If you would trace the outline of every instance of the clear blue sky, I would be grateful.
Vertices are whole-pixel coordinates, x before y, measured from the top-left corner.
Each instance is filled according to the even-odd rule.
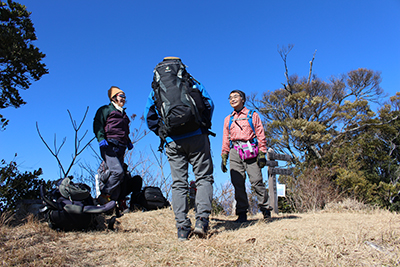
[[[112,85],[119,86],[127,95],[127,114],[143,115],[147,97],[151,89],[152,72],[155,65],[166,56],[179,56],[188,67],[188,71],[203,84],[215,103],[215,110],[212,130],[218,134],[216,138],[210,137],[215,168],[215,179],[217,185],[229,180],[229,176],[220,171],[220,158],[223,119],[231,110],[227,97],[232,89],[240,89],[249,94],[278,89],[285,80],[283,63],[277,51],[278,46],[294,44],[294,48],[288,56],[289,73],[307,76],[310,62],[315,50],[314,73],[323,80],[362,67],[382,72],[382,88],[390,97],[400,90],[400,0],[312,1],[287,0],[275,1],[218,1],[92,1],[20,0],[32,13],[31,18],[35,26],[38,39],[34,44],[47,56],[44,60],[50,72],[21,94],[27,104],[18,109],[8,108],[0,112],[11,121],[6,130],[0,133],[0,158],[10,162],[18,152],[16,160],[22,171],[32,171],[40,167],[44,170],[43,178],[53,180],[58,178],[58,167],[56,161],[39,138],[35,125],[37,121],[45,139],[52,145],[55,133],[59,144],[64,136],[68,140],[60,153],[64,165],[68,165],[73,149],[73,132],[67,111],[68,108],[76,121],[80,121],[87,106],[91,109],[82,130],[88,130],[88,141],[92,136],[92,121],[97,108],[108,103],[107,90]],[[158,138],[151,133],[141,141],[135,149],[151,155],[149,147],[158,148]],[[93,162],[92,152],[82,154],[81,161]],[[138,121],[134,121],[130,129],[138,126]]]

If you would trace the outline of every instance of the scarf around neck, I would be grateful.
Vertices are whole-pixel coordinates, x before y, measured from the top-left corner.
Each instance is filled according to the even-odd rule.
[[[114,102],[111,102],[117,110],[118,110],[123,113],[124,112],[124,108],[122,107],[121,107]]]

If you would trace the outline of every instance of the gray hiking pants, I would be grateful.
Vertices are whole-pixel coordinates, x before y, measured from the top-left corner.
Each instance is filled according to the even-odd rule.
[[[124,162],[125,147],[121,147],[113,145],[114,144],[110,144],[105,148],[101,148],[101,155],[106,164],[110,171],[110,175],[101,192],[102,193],[110,196],[111,200],[118,200],[120,195],[121,190],[120,185],[124,178],[123,162]]]
[[[235,190],[236,210],[236,214],[244,213],[248,211],[249,205],[248,198],[245,185],[246,173],[247,172],[251,185],[255,192],[260,210],[271,209],[269,205],[269,198],[263,179],[261,169],[258,165],[256,158],[250,159],[245,161],[241,160],[237,151],[232,147],[229,154],[230,162],[230,169],[231,181],[233,185]]]
[[[171,142],[166,145],[166,152],[170,166],[173,183],[172,186],[172,204],[175,216],[177,228],[187,228],[191,227],[191,220],[187,217],[188,209],[188,168],[189,162],[193,167],[193,172],[195,176],[195,181],[197,190],[195,202],[196,206],[196,220],[200,218],[204,218],[208,219],[212,209],[213,185],[213,165],[210,150],[210,144],[208,135],[202,134]]]

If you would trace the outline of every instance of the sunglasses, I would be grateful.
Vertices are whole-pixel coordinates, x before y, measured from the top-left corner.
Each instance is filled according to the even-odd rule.
[[[127,97],[123,94],[118,94],[120,95],[116,95],[124,99]]]

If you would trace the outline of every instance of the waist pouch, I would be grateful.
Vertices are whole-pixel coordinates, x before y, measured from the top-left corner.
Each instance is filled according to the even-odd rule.
[[[250,141],[244,142],[238,141],[234,143],[234,149],[239,153],[239,157],[243,160],[251,159],[257,157],[258,153],[258,146],[254,143],[250,143]]]

